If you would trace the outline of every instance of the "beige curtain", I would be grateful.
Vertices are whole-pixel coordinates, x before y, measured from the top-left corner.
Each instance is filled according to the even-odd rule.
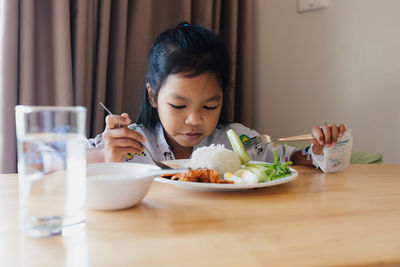
[[[173,27],[183,20],[208,27],[221,34],[228,45],[234,67],[232,75],[233,85],[232,95],[234,111],[232,115],[233,120],[252,126],[251,110],[252,104],[252,32],[253,28],[252,1],[244,0],[122,0],[115,1],[109,0],[22,0],[16,1],[0,0],[0,24],[3,37],[0,41],[1,57],[0,66],[0,89],[1,93],[0,108],[1,133],[0,138],[0,173],[16,172],[16,150],[14,108],[16,104],[43,105],[84,105],[88,111],[87,136],[93,136],[103,130],[105,113],[98,104],[101,100],[115,113],[127,112],[133,119],[137,117],[145,80],[147,56],[152,42],[158,34],[167,28]]]
[[[0,85],[0,173],[16,172],[16,143],[15,130],[14,107],[17,102],[18,96],[18,78],[19,74],[18,67],[18,32],[19,22],[14,18],[18,18],[18,1],[10,1],[0,0]]]

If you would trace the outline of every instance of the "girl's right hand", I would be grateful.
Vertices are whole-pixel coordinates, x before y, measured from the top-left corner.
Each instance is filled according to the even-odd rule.
[[[122,162],[126,154],[131,153],[136,153],[140,154],[143,150],[143,146],[142,143],[145,142],[145,138],[141,134],[134,130],[128,128],[127,125],[132,124],[128,114],[124,113],[120,115],[108,115],[105,120],[106,122],[106,127],[102,135],[104,142],[104,146],[103,150],[105,162]]]

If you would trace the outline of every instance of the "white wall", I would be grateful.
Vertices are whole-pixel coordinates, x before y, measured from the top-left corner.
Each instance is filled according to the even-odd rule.
[[[313,125],[321,124],[326,121],[331,122],[344,123],[351,128],[354,138],[353,151],[381,152],[385,163],[400,163],[400,0],[329,0],[329,9],[304,13],[297,13],[297,0],[255,0],[255,84],[256,90],[254,111],[255,129],[276,136],[288,136],[309,132]]]

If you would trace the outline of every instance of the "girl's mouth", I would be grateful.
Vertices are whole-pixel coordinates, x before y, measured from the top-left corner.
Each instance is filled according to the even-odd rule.
[[[183,135],[186,140],[190,140],[189,141],[198,139],[201,135],[200,133],[185,133],[187,134],[183,134]]]

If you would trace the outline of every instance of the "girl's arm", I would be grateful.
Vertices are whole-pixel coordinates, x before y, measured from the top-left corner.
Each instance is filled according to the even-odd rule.
[[[292,157],[292,161],[294,165],[298,165],[313,166],[313,164],[312,160],[310,156],[304,156],[302,152],[303,151],[298,151],[294,153]]]
[[[94,163],[98,163],[105,162],[104,154],[104,150],[103,147],[95,147],[97,148],[88,149],[86,150],[86,154],[87,164]]]

